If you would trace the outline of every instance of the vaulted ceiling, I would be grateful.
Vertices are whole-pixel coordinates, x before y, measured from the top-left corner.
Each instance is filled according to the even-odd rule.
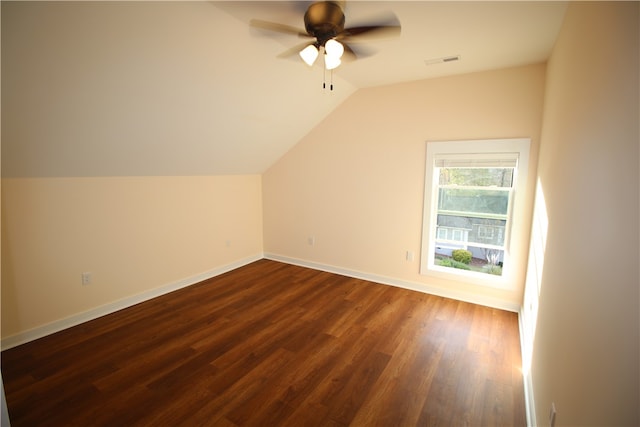
[[[6,177],[258,174],[266,170],[356,90],[408,81],[544,62],[552,49],[564,16],[565,2],[516,2],[346,1],[347,27],[367,23],[393,11],[403,27],[399,37],[363,41],[360,46],[371,55],[342,65],[332,73],[325,73],[319,63],[309,68],[299,58],[281,59],[277,55],[302,42],[298,37],[249,27],[252,17],[304,29],[302,17],[309,2],[228,1],[221,2],[2,2],[2,174]],[[427,65],[428,60],[459,55],[459,61]],[[323,80],[333,80],[334,90],[322,89]]]

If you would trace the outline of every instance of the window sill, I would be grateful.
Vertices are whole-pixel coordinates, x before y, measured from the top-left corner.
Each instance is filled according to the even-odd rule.
[[[431,265],[426,268],[422,267],[420,273],[421,275],[454,281],[462,282],[480,286],[496,288],[506,290],[510,290],[514,287],[509,284],[513,281],[509,280],[508,272],[503,271],[503,274],[499,276],[490,274],[457,269],[450,267],[442,267],[434,265]]]

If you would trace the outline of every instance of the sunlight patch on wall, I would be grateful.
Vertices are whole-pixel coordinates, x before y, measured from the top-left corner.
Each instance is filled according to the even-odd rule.
[[[548,216],[544,194],[540,180],[538,179],[537,183],[530,244],[529,256],[525,287],[524,298],[521,316],[522,330],[522,349],[523,375],[528,375],[531,365],[537,321],[538,307],[544,264],[544,257],[546,248],[548,227]]]

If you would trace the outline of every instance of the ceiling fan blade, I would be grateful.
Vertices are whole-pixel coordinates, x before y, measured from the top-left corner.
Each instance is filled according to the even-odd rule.
[[[345,39],[358,36],[360,38],[388,37],[400,35],[401,29],[401,24],[395,13],[388,11],[378,15],[374,18],[369,19],[366,21],[366,25],[356,25],[352,27],[346,28],[340,33],[339,37]]]
[[[373,26],[364,26],[348,28],[344,29],[337,37],[339,39],[346,39],[357,36],[365,35],[369,36],[382,37],[388,37],[400,35],[401,31],[401,25],[375,25]]]
[[[250,25],[255,28],[278,32],[288,34],[296,35],[300,37],[313,37],[306,32],[306,31],[298,29],[298,28],[283,24],[255,19],[250,20]]]
[[[361,46],[356,47],[349,45],[343,42],[344,50],[343,59],[349,62],[353,61],[357,59],[362,59],[373,55],[375,52],[374,50]]]
[[[350,62],[355,60],[359,58],[359,56],[353,49],[353,48],[345,43],[342,43],[343,47],[344,47],[344,51],[342,59]]]
[[[314,43],[310,42],[306,42],[297,45],[277,55],[277,58],[290,58],[298,55],[300,52],[302,50],[307,46]],[[300,59],[299,56],[298,59]]]

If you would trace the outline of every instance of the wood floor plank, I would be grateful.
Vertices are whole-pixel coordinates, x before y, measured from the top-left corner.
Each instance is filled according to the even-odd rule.
[[[525,425],[517,314],[268,260],[260,260],[244,267],[98,319],[2,352],[2,369],[7,402],[13,426],[95,426],[204,425],[228,427],[261,426],[376,426]]]

